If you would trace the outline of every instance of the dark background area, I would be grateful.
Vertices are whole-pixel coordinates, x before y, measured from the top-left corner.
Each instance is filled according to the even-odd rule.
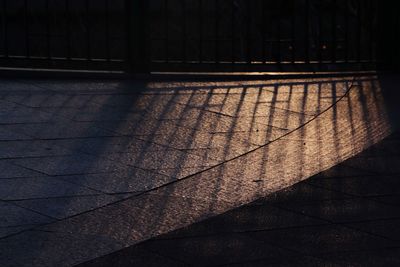
[[[234,70],[231,66],[244,65],[253,65],[253,70],[261,69],[266,65],[281,65],[320,64],[315,69],[321,68],[322,63],[326,69],[335,69],[332,65],[346,65],[353,69],[368,68],[380,61],[391,61],[398,53],[396,48],[398,37],[398,18],[388,2],[373,0],[285,0],[278,1],[260,0],[106,0],[1,0],[0,39],[0,65],[6,66],[16,64],[27,66],[34,65],[41,60],[44,67],[53,67],[90,69],[94,68],[127,70],[133,65],[141,65],[145,71],[154,70],[189,70],[194,65],[204,65],[211,70],[210,65],[221,64],[220,70]]]

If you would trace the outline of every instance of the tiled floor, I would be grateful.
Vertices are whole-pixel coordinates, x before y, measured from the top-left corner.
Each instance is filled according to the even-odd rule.
[[[81,265],[81,267],[108,266],[262,266],[400,266],[400,190],[400,172],[393,171],[389,176],[387,172],[400,165],[400,158],[397,154],[400,149],[400,135],[394,134],[356,157],[300,183],[255,202],[218,216],[159,237]],[[385,164],[385,169],[372,168],[369,161],[373,158],[375,164]],[[357,168],[352,164],[357,161]]]
[[[267,143],[304,123],[331,105],[346,92],[352,77],[340,78],[310,79],[301,83],[296,80],[281,81],[280,85],[273,81],[207,82],[150,82],[146,84],[129,81],[90,81],[0,80],[0,201],[6,201],[9,209],[25,209],[45,216],[50,220],[63,219],[166,184],[199,172],[238,156]],[[23,222],[13,221],[3,226],[15,229]],[[25,218],[23,223],[32,226],[38,222]],[[3,229],[2,234],[7,236],[7,231]]]
[[[134,263],[140,266],[155,265],[216,265],[233,264],[246,266],[269,263],[279,265],[320,265],[327,262],[340,263],[347,248],[355,246],[354,261],[366,251],[392,247],[395,240],[361,229],[360,223],[389,220],[398,212],[395,174],[398,170],[395,145],[399,143],[394,135],[390,145],[383,145],[304,182],[278,193],[274,193],[339,163],[385,137],[391,130],[377,76],[363,77],[326,77],[322,78],[256,81],[206,81],[172,82],[108,81],[62,81],[28,80],[0,81],[0,266],[70,266],[119,251],[105,258],[98,259],[95,263],[113,266],[110,261],[118,260],[123,265]],[[387,151],[391,156],[378,162],[376,152]],[[193,225],[168,235],[163,234],[189,225]],[[371,177],[379,177],[382,183],[373,182]],[[211,217],[215,218],[199,224],[193,224]],[[336,255],[337,261],[332,261],[329,255]],[[249,205],[253,200],[269,197]],[[143,244],[122,250],[139,242]]]

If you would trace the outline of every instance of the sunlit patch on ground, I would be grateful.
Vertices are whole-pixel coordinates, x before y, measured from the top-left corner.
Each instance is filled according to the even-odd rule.
[[[19,243],[34,237],[45,247],[40,255],[61,255],[50,260],[67,260],[72,263],[104,254],[248,203],[275,191],[294,184],[357,154],[387,136],[391,131],[380,86],[376,76],[264,81],[154,82],[145,84],[137,82],[41,81],[2,81],[0,93],[0,165],[1,171],[0,188],[1,209],[7,220],[1,221],[1,244],[8,247],[5,255],[20,255]],[[81,242],[91,248],[75,258],[71,256]],[[19,260],[34,258],[39,251],[29,249]],[[53,246],[61,238],[71,240],[60,246]],[[89,235],[98,238],[97,245],[93,245]],[[29,228],[41,231],[26,232]]]

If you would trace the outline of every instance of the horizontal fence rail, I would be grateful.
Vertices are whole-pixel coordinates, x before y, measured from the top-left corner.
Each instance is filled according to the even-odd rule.
[[[379,15],[379,0],[189,0],[0,0],[0,67],[100,70],[112,70],[136,72],[167,71],[267,71],[338,70],[345,69],[354,70],[374,68],[380,58],[382,27]]]
[[[169,70],[173,66],[178,69],[198,69],[201,64],[205,69],[226,70],[247,69],[252,70],[273,69],[283,65],[294,66],[316,65],[316,69],[324,66],[328,69],[340,64],[357,65],[376,62],[376,42],[375,37],[377,28],[376,1],[370,0],[351,1],[347,0],[281,0],[277,1],[249,0],[153,0],[151,10],[154,19],[151,20],[151,60],[154,65],[163,70]]]

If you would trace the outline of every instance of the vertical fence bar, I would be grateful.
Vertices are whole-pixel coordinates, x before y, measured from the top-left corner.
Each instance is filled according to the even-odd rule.
[[[281,1],[278,1],[277,4],[277,14],[278,12],[276,29],[277,33],[277,56],[276,61],[279,65],[282,61],[282,48],[281,50],[282,42],[281,27],[281,23],[282,19],[281,19],[283,11]]]
[[[235,55],[235,47],[236,49],[235,42],[236,36],[235,31],[236,33],[235,15],[235,0],[231,0],[231,40],[231,61],[232,67],[234,66],[236,58]]]
[[[388,66],[388,59],[389,59],[387,51],[386,52],[385,47],[390,39],[388,38],[387,19],[387,13],[386,6],[383,1],[378,1],[380,2],[377,2],[378,17],[377,26],[377,56],[377,61],[378,69],[383,70],[385,70]]]
[[[391,18],[391,22],[393,26],[394,29],[391,29],[392,37],[391,35],[392,43],[392,47],[391,51],[395,52],[394,53],[391,63],[392,70],[394,70],[398,71],[400,67],[399,61],[400,59],[400,53],[398,49],[399,41],[400,40],[399,36],[400,32],[399,30],[400,22],[398,14],[398,9],[395,9],[395,11],[391,10],[393,11],[390,14]]]
[[[200,64],[203,63],[203,0],[199,0],[199,21],[198,29],[199,31],[199,62]]]
[[[357,13],[356,11],[357,17],[357,44],[356,42],[357,50],[357,62],[360,63],[361,61],[362,40],[362,27],[361,4],[361,0],[357,0]]]
[[[165,24],[165,35],[166,33],[165,40],[165,62],[168,63],[169,63],[169,2],[168,0],[164,0],[164,4],[165,4],[164,8]]]
[[[50,61],[52,57],[51,48],[51,17],[50,6],[49,1],[51,0],[46,0],[45,3],[46,29],[46,43],[47,55],[47,59]]]
[[[246,16],[245,14],[246,22],[246,60],[248,64],[251,64],[251,59],[252,55],[251,50],[252,45],[251,36],[251,15],[250,13],[251,9],[251,5],[252,1],[247,1],[246,8]]]
[[[375,15],[373,11],[377,9],[376,8],[374,5],[375,1],[369,1],[369,11],[368,9],[369,16],[367,16],[371,18],[369,21],[370,42],[369,53],[369,60],[371,63],[374,62],[374,48],[376,44],[375,37],[376,36],[374,24],[376,23],[376,13]]]
[[[262,23],[261,21],[262,29],[262,33],[261,31],[262,37],[262,60],[263,64],[266,64],[267,62],[267,53],[266,49],[267,39],[267,22],[266,5],[266,1],[263,0],[262,3],[261,10],[262,8]]]
[[[69,0],[65,0],[65,4],[66,28],[66,58],[67,60],[71,60],[71,25],[70,2]]]
[[[133,64],[132,58],[133,60],[132,46],[133,40],[132,31],[131,26],[132,28],[132,20],[131,16],[132,8],[131,1],[129,0],[125,0],[124,3],[124,31],[126,40],[125,45],[125,60],[124,58],[126,70],[128,72],[132,72],[133,68]]]
[[[349,14],[350,16],[349,7],[349,0],[345,0],[345,4],[346,6],[344,10],[345,14],[344,13],[345,25],[345,38],[344,42],[345,52],[345,62],[348,63],[349,61]]]
[[[127,60],[129,64],[129,71],[137,73],[147,73],[150,71],[149,44],[149,37],[147,31],[148,26],[149,6],[148,0],[125,0],[125,4],[127,20],[127,42],[128,56]]]
[[[7,0],[3,0],[2,4],[2,8],[3,26],[3,32],[4,40],[3,38],[4,52],[4,57],[7,58],[9,57],[8,34],[8,18],[7,5]]]
[[[186,52],[187,46],[187,28],[186,9],[186,0],[182,0],[182,49],[182,59],[183,63],[187,63],[187,50]]]
[[[309,47],[310,43],[309,38],[309,30],[310,32],[309,26],[310,14],[309,10],[310,6],[310,0],[306,0],[305,3],[305,35],[306,33],[305,40],[305,61],[306,63],[310,63]]]
[[[295,63],[296,59],[296,51],[295,47],[296,41],[296,0],[292,0],[291,7],[292,7],[291,22],[291,60],[293,64]]]
[[[90,20],[91,16],[90,9],[90,5],[89,0],[85,0],[85,5],[86,23],[86,45],[87,55],[87,59],[89,62],[92,58],[91,51],[91,24]]]
[[[400,30],[400,20],[398,15],[396,13],[395,20],[395,28],[394,32],[395,38],[394,43],[394,47],[398,48],[398,47],[400,43],[400,36],[399,38]],[[400,58],[400,53],[398,49],[394,49],[394,50],[396,53],[396,55],[394,59],[395,62],[394,67],[397,72],[400,68],[400,62],[399,64]]]
[[[318,28],[317,35],[318,33],[317,40],[318,40],[317,43],[318,63],[321,64],[322,64],[323,60],[323,51],[325,47],[325,45],[323,39],[323,10],[322,1],[319,1],[318,4]]]
[[[374,25],[376,17],[375,17],[373,12],[371,11],[374,10],[373,3],[373,1],[369,1],[368,17],[370,17],[369,24],[368,23],[369,29],[369,43],[370,41],[369,50],[369,62],[373,62],[374,60],[374,47],[375,39],[374,41],[375,32]]]
[[[332,0],[333,2],[332,13],[333,11],[332,18],[332,31],[331,50],[331,62],[334,63],[336,62],[336,56],[337,40],[337,36],[336,32],[337,28],[337,0]]]
[[[105,40],[106,48],[106,61],[108,62],[108,66],[110,69],[111,55],[111,44],[110,25],[110,11],[109,0],[105,0],[105,25],[105,34],[106,42]]]
[[[24,12],[25,30],[24,28],[25,34],[25,38],[26,54],[26,58],[30,59],[30,24],[29,13],[28,0],[24,0]]]
[[[215,40],[215,63],[220,63],[219,46],[219,22],[220,24],[219,18],[219,14],[220,14],[219,10],[220,6],[219,4],[219,0],[214,0],[215,2]]]

